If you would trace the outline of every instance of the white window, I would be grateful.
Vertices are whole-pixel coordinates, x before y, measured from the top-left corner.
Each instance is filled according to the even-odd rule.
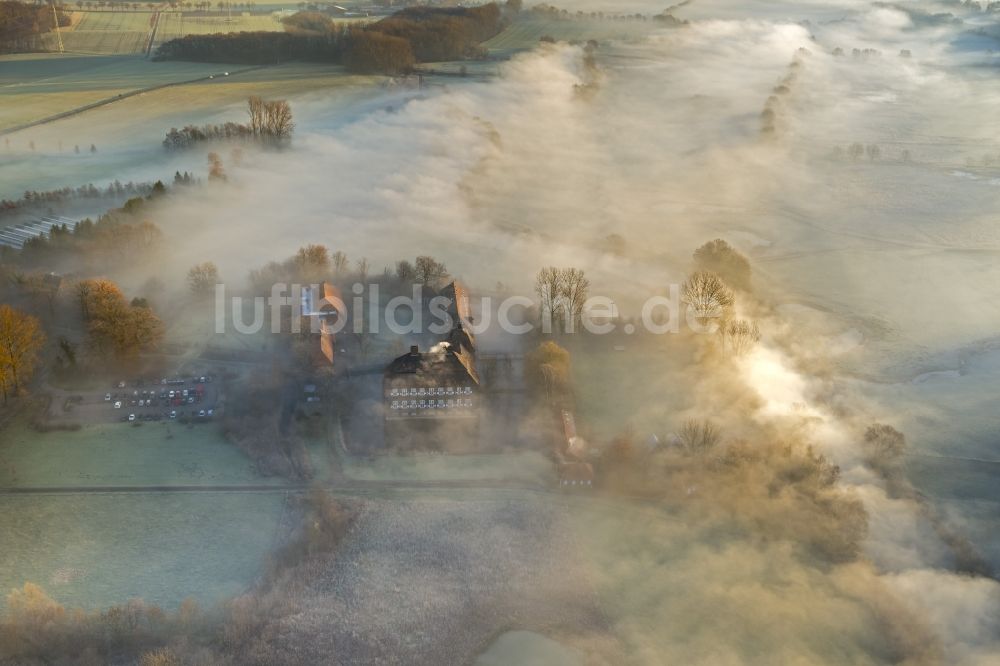
[[[421,408],[425,408],[426,404],[426,400],[422,399],[419,402],[420,409]]]
[[[419,395],[425,395],[425,388],[421,387],[418,391]]]
[[[398,393],[397,389],[393,388],[390,393],[391,396],[395,396],[399,394]]]
[[[448,386],[447,389],[447,394],[450,395],[454,394],[454,388],[450,386]]]
[[[437,402],[437,404],[439,408],[443,408],[445,406],[445,402],[443,399],[439,399]]]
[[[392,401],[391,406],[392,409],[397,409],[398,407],[398,401]]]
[[[465,405],[468,407],[472,407],[473,403],[471,398],[465,400]]]
[[[467,394],[471,394],[472,390],[472,387],[470,386],[466,386],[464,389],[464,393]]]

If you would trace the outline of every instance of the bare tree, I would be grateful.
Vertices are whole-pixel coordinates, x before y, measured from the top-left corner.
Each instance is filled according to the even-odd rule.
[[[733,293],[718,275],[707,271],[698,271],[688,278],[682,288],[682,299],[693,311],[695,316],[700,324],[705,325],[712,319],[726,318],[735,301]]]
[[[547,267],[540,270],[536,277],[535,290],[539,297],[541,306],[540,313],[544,330],[547,326],[550,333],[552,323],[563,319],[562,309],[563,305],[561,295],[564,290],[563,281],[564,277],[562,271],[555,267]]]
[[[727,341],[729,348],[734,355],[740,356],[747,353],[760,341],[761,335],[758,327],[755,322],[743,320],[732,320],[720,328],[720,331],[723,336],[724,342],[724,347]]]
[[[263,99],[258,96],[250,96],[247,101],[248,106],[249,124],[250,129],[253,134],[258,135],[262,134],[265,126],[265,103]]]
[[[679,442],[684,452],[690,455],[704,454],[713,448],[721,440],[721,433],[715,425],[707,420],[689,420],[683,425],[678,433]]]
[[[340,277],[348,265],[348,256],[343,252],[338,250],[331,255],[330,259],[333,271],[335,277]]]
[[[359,277],[359,281],[363,284],[367,282],[370,270],[370,265],[368,259],[363,257],[356,262],[357,272]]]
[[[286,100],[276,100],[272,101],[264,102],[264,132],[278,141],[283,141],[289,138],[294,128],[294,123],[290,106]]]
[[[563,330],[568,332],[575,330],[575,326],[580,322],[587,297],[590,283],[582,270],[573,268],[562,269],[562,290],[560,294],[564,300],[565,306],[563,310]]]

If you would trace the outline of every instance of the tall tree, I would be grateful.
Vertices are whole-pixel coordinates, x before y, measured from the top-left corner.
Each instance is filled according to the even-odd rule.
[[[698,322],[702,325],[707,325],[712,318],[726,320],[735,301],[733,293],[721,278],[716,274],[705,271],[699,271],[690,276],[682,287],[682,299],[691,309]]]
[[[322,280],[330,273],[331,261],[329,250],[321,244],[311,244],[299,249],[294,258],[294,262],[299,279],[310,282]]]
[[[429,256],[418,256],[415,261],[415,281],[434,288],[440,287],[448,279],[449,275],[445,264]]]
[[[536,277],[535,290],[540,299],[542,323],[551,323],[562,320],[563,316],[562,312],[563,306],[561,295],[564,289],[562,271],[555,267],[547,267],[540,270]]]
[[[218,270],[215,264],[211,262],[204,262],[193,267],[188,271],[187,280],[192,293],[199,296],[204,296],[210,293],[218,282],[219,278]]]
[[[44,344],[45,337],[40,324],[36,318],[4,304],[0,306],[0,387],[6,404],[8,393],[8,383],[16,395],[23,383],[29,380],[38,359],[38,353]]]

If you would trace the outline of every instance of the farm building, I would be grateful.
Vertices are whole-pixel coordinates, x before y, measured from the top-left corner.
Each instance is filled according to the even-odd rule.
[[[463,288],[454,282],[441,293],[452,299],[449,310],[453,312],[453,327],[445,339],[424,353],[414,344],[409,352],[393,360],[383,374],[383,398],[386,442],[392,448],[443,449],[446,442],[455,438],[475,439],[478,434],[480,401],[482,397],[479,377],[476,367],[474,338],[464,323],[467,319],[467,299]]]

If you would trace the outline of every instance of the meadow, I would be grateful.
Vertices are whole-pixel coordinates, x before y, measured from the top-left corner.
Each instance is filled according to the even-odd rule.
[[[217,424],[182,425],[173,421],[144,423],[140,426],[118,423],[83,426],[79,431],[39,433],[24,425],[10,427],[4,431],[4,442],[0,447],[0,487],[123,486],[281,484],[278,478],[262,478],[255,472],[249,459],[220,435]]]
[[[262,569],[266,554],[274,547],[276,532],[285,502],[284,492],[156,493],[121,494],[0,495],[0,530],[5,535],[0,557],[0,607],[8,591],[30,581],[43,587],[53,598],[70,606],[99,609],[135,597],[168,608],[176,608],[185,597],[193,597],[205,606],[243,592]]]
[[[663,26],[651,21],[628,21],[602,20],[587,18],[558,18],[535,16],[529,14],[517,18],[508,28],[483,44],[493,55],[502,57],[523,50],[534,48],[542,37],[552,38],[558,41],[583,42],[588,40],[607,41],[617,40],[635,41]]]

